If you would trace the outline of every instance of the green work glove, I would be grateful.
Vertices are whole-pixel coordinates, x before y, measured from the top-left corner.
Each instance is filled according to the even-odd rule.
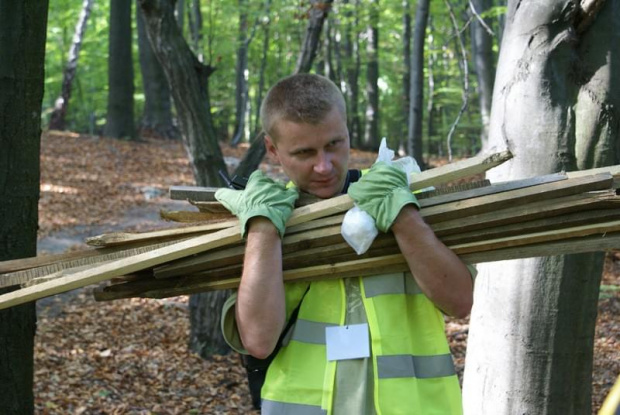
[[[384,162],[377,162],[370,169],[358,182],[351,184],[348,190],[348,194],[360,208],[372,216],[378,229],[383,232],[387,232],[390,228],[403,207],[408,204],[413,204],[418,208],[420,208],[416,198],[409,189],[408,182],[405,172],[397,167],[388,165]]]
[[[237,216],[240,222],[241,235],[244,239],[247,234],[247,223],[250,218],[261,216],[268,218],[278,230],[281,238],[284,234],[286,222],[294,208],[294,204],[299,195],[295,188],[286,189],[284,185],[276,182],[264,175],[261,171],[257,169],[250,177],[244,190],[235,190],[223,188],[216,191],[215,197],[232,213]]]

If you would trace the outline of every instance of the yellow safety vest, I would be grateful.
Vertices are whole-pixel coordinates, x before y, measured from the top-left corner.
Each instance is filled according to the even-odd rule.
[[[430,300],[422,293],[410,273],[395,273],[384,275],[360,278],[361,292],[370,332],[374,381],[374,399],[377,415],[450,415],[462,413],[461,392],[444,330],[443,316]],[[346,305],[344,282],[340,279],[327,281],[290,283],[286,285],[287,317],[303,298],[297,321],[287,336],[280,351],[269,367],[262,392],[262,415],[331,415],[335,380],[336,362],[326,360],[325,327],[344,324]]]

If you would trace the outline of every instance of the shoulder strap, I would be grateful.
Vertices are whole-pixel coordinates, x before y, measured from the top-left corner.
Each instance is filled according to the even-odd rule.
[[[310,287],[310,283],[308,286],[301,299],[298,305],[293,311],[290,318],[281,334],[273,351],[266,359],[259,359],[249,355],[242,355],[243,362],[247,372],[248,378],[248,382],[252,400],[253,407],[260,410],[261,404],[261,390],[265,380],[267,369],[283,345],[283,340],[296,322],[302,302]]]

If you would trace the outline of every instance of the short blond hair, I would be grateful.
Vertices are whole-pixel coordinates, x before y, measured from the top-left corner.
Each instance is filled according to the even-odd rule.
[[[261,106],[260,116],[263,129],[267,135],[275,139],[276,125],[279,120],[285,120],[297,123],[319,124],[332,109],[336,108],[346,121],[346,105],[342,93],[332,81],[325,77],[314,74],[296,74],[282,79],[275,84],[268,92]]]

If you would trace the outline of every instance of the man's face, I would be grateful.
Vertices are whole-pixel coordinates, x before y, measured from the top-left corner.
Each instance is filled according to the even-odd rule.
[[[323,121],[318,124],[297,123],[285,120],[280,120],[277,125],[277,142],[267,135],[265,139],[267,151],[272,156],[280,163],[284,171],[300,190],[307,192],[321,198],[329,198],[340,193],[344,185],[347,176],[350,145],[346,121],[341,113],[335,107],[326,116]]]

